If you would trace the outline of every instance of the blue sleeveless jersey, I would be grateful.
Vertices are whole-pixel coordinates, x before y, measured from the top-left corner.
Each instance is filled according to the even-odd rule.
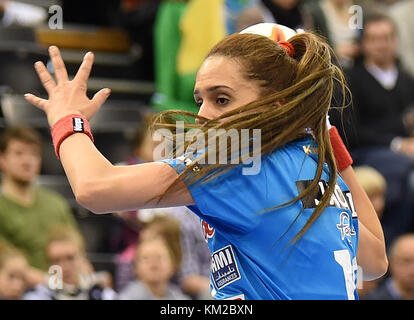
[[[314,140],[308,138],[292,142],[261,158],[261,169],[257,175],[242,175],[242,164],[210,181],[189,188],[195,203],[190,209],[200,217],[202,229],[211,253],[211,278],[210,284],[212,296],[216,299],[307,299],[358,299],[356,288],[357,276],[358,221],[349,189],[338,174],[335,192],[331,199],[330,204],[297,242],[290,242],[306,223],[325,190],[329,179],[329,171],[326,164],[319,186],[319,193],[304,198],[289,205],[276,208],[297,196],[314,178],[317,166],[317,155],[310,152],[310,147]],[[182,159],[163,160],[181,173],[188,162]]]

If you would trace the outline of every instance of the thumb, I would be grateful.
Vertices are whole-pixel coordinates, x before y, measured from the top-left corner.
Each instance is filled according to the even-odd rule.
[[[89,121],[95,115],[108,98],[111,93],[111,89],[106,88],[105,89],[99,90],[92,98],[90,106],[84,111],[84,115]]]
[[[104,88],[106,89],[102,89],[95,94],[92,99],[92,101],[98,108],[103,104],[104,104],[107,99],[111,93],[111,90],[108,88]]]
[[[45,111],[47,104],[47,100],[40,98],[32,94],[31,94],[28,93],[24,95],[24,97],[28,102],[42,110]]]
[[[102,89],[95,94],[91,100],[92,104],[91,103],[92,107],[87,113],[89,113],[86,115],[88,120],[89,119],[92,118],[92,117],[100,108],[105,102],[109,96],[111,92],[111,90],[107,88],[103,89]]]

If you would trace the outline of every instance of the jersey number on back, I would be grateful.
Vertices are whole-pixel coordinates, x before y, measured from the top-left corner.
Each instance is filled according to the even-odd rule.
[[[346,248],[342,250],[338,250],[334,251],[335,260],[342,268],[344,274],[345,280],[346,289],[348,298],[348,300],[355,300],[356,279],[357,263],[355,257],[351,262],[351,257],[349,252]]]

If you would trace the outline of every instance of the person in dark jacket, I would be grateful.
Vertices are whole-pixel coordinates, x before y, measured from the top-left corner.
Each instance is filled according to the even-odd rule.
[[[360,165],[368,165],[378,170],[386,179],[388,185],[386,199],[386,206],[383,220],[384,230],[388,245],[398,235],[408,231],[412,227],[414,209],[414,205],[412,200],[414,192],[412,174],[414,166],[414,128],[413,123],[414,91],[414,80],[399,66],[397,58],[397,39],[396,30],[392,21],[389,17],[381,14],[375,14],[365,18],[361,44],[363,55],[359,63],[347,72],[349,87],[351,91],[353,106],[344,110],[343,114],[332,112],[331,117],[332,123],[347,130],[342,130],[343,138],[351,149],[355,162]]]

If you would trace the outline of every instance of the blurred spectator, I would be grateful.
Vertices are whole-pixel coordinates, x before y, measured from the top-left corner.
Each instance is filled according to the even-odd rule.
[[[235,32],[239,32],[249,26],[260,23],[276,23],[284,25],[296,30],[300,29],[309,30],[313,28],[311,13],[305,1],[297,0],[253,0],[249,1],[243,1],[251,3],[238,13],[236,19],[236,28]]]
[[[378,171],[371,167],[367,166],[356,166],[354,168],[357,179],[368,196],[372,203],[380,220],[381,221],[385,205],[385,195],[387,187],[385,179]],[[358,294],[361,299],[376,288],[383,280],[383,277],[372,281],[363,281],[359,283],[357,287],[358,291]]]
[[[5,129],[0,138],[0,163],[2,174],[2,191],[0,195],[0,236],[20,250],[27,256],[30,265],[41,270],[46,271],[47,262],[44,250],[47,239],[47,234],[49,230],[57,225],[69,225],[77,228],[77,224],[67,202],[60,194],[35,185],[34,182],[40,171],[41,161],[42,140],[37,132],[31,128],[18,126]]]
[[[197,299],[207,299],[211,297],[209,286],[210,254],[202,235],[199,219],[185,207],[178,207],[174,208],[152,209],[118,213],[115,214],[124,220],[124,227],[113,239],[113,247],[119,247],[123,251],[117,256],[116,277],[116,284],[117,290],[122,290],[128,282],[132,280],[135,276],[134,267],[135,248],[137,240],[143,225],[148,223],[155,216],[160,215],[174,218],[179,221],[180,229],[180,239],[182,254],[182,263],[177,276],[174,279],[183,289],[188,294]],[[132,154],[124,164],[132,165],[153,160],[153,151],[156,144],[152,139],[151,133],[149,129],[151,122],[152,114],[147,114],[134,136],[132,146]],[[156,219],[146,226],[143,236],[151,230],[156,229],[161,230],[168,229],[168,222],[163,224],[164,219]],[[176,250],[177,255],[180,251]]]
[[[359,33],[358,29],[353,27],[351,28],[349,23],[352,15],[349,11],[350,7],[355,4],[353,0],[316,0],[314,1],[309,1],[305,6],[310,13],[312,18],[313,29],[326,37],[328,41],[334,50],[338,58],[340,64],[344,66],[348,66],[352,65],[353,61],[360,51],[357,42],[357,38]]]
[[[271,1],[251,0],[210,0],[172,1],[165,0],[160,5],[157,15],[154,28],[155,64],[155,75],[156,91],[152,98],[152,103],[157,110],[179,109],[196,113],[198,109],[194,102],[193,93],[195,82],[196,73],[206,55],[212,47],[226,35],[240,31],[248,26],[262,22],[275,22],[295,27],[310,27],[310,14],[305,14],[306,10],[300,1],[294,0],[289,1],[275,0]]]
[[[260,0],[264,22],[277,23],[291,28],[295,30],[298,29],[309,29],[311,26],[311,17],[308,11],[307,7],[303,6],[304,1],[300,0]]]
[[[210,272],[211,256],[205,240],[203,236],[200,220],[195,214],[185,207],[176,207],[172,208],[150,209],[140,210],[140,219],[145,220],[160,216],[166,218],[155,218],[154,222],[159,221],[158,226],[159,230],[164,220],[165,229],[169,216],[179,222],[180,232],[180,240],[182,255],[182,262],[177,276],[177,281],[183,291],[194,299],[201,300],[207,300],[212,299],[210,291]]]
[[[376,289],[369,293],[364,298],[368,300],[414,300],[414,234],[411,233],[400,236],[395,240],[390,249],[388,254],[390,276]]]
[[[138,279],[130,283],[120,294],[119,298],[122,300],[185,300],[189,299],[178,287],[171,283],[171,279],[177,270],[176,268],[179,263],[175,254],[173,248],[166,238],[157,235],[153,236],[148,234],[138,243],[136,252],[135,267],[136,274]]]
[[[86,257],[84,242],[81,236],[76,230],[66,227],[58,227],[51,231],[45,248],[50,267],[54,267],[49,278],[48,284],[40,284],[24,295],[24,300],[111,300],[116,299],[117,295],[111,288],[111,281],[110,276],[107,272],[95,273],[90,263]]]
[[[193,112],[197,112],[193,96],[193,92],[195,81],[195,72],[189,76],[181,76],[177,70],[177,58],[180,47],[182,35],[180,31],[180,21],[187,7],[187,1],[172,1],[164,0],[161,4],[157,13],[154,29],[155,78],[156,90],[152,103],[156,108],[161,110],[172,109],[182,109]]]
[[[182,251],[180,239],[180,225],[178,220],[172,217],[166,215],[160,216],[157,215],[152,217],[149,221],[145,222],[145,225],[141,232],[140,237],[140,241],[142,241],[158,237],[162,237],[167,242],[168,246],[172,253],[173,261],[173,265],[175,272],[178,272],[182,259]]]
[[[361,45],[363,55],[362,60],[353,67],[348,73],[348,80],[353,100],[353,107],[344,110],[342,120],[339,114],[332,110],[331,115],[332,122],[338,127],[346,127],[342,130],[344,141],[348,142],[356,165],[368,165],[379,171],[385,178],[387,182],[386,204],[382,222],[387,244],[390,244],[395,237],[410,230],[414,214],[414,186],[412,174],[414,167],[414,138],[410,137],[413,131],[410,122],[405,120],[411,118],[412,113],[409,108],[414,102],[414,80],[400,68],[396,60],[397,42],[394,24],[390,18],[380,13],[365,17]]]
[[[265,21],[265,14],[263,11],[263,6],[258,5],[254,5],[248,7],[244,9],[239,13],[235,19],[235,32],[239,32],[250,26],[260,23],[268,22],[270,21]],[[271,20],[274,18],[270,17],[269,19]]]
[[[414,104],[413,78],[403,71],[397,63],[396,57],[398,46],[396,31],[393,21],[385,15],[377,14],[371,16],[367,16],[364,21],[364,29],[361,40],[363,60],[349,71],[349,84],[353,96],[354,110],[356,114],[358,137],[353,137],[352,145],[365,146],[381,146],[392,147],[397,151],[414,157],[414,139],[409,138],[400,140],[399,143],[392,143],[396,137],[406,138],[414,132],[411,122],[404,118],[411,114],[407,113]]]
[[[263,21],[262,13],[258,5],[259,0],[224,0],[225,12],[226,30],[227,34],[232,34],[240,31],[245,28],[239,28],[240,21],[239,20],[241,15],[246,12],[250,12],[252,10],[258,13],[258,19],[261,20],[256,22],[256,18],[252,23],[249,22],[247,26],[258,23]]]
[[[387,187],[385,179],[380,172],[373,168],[368,166],[358,166],[354,168],[354,170],[358,181],[368,196],[380,220],[381,220],[385,206],[385,195]]]
[[[27,261],[23,254],[16,249],[2,241],[0,243],[0,300],[20,300],[27,287],[27,283],[26,278],[28,267]]]
[[[139,216],[139,211],[133,210],[131,211],[114,213],[122,222],[121,227],[114,230],[111,239],[111,250],[118,253],[116,260],[115,283],[118,291],[122,290],[129,281],[134,273],[133,266],[133,262],[135,254],[135,248],[142,225]],[[132,141],[132,150],[131,154],[126,161],[117,165],[133,165],[153,161],[153,154],[154,144],[150,130],[152,114],[149,113],[145,115],[141,124],[134,134]]]
[[[172,208],[169,214],[180,222],[181,245],[183,258],[178,275],[179,284],[185,293],[198,300],[207,300],[212,299],[210,291],[210,275],[211,255],[206,242],[203,236],[200,220],[193,212],[184,207],[179,207],[175,208]]]
[[[391,7],[390,12],[390,16],[392,17],[397,28],[400,44],[400,48],[399,53],[403,67],[410,73],[413,78],[414,76],[414,39],[413,35],[414,31],[414,0],[405,0],[396,3]]]
[[[43,23],[48,19],[48,15],[45,9],[41,7],[32,4],[24,3],[19,1],[1,0],[0,2],[1,24],[6,27],[11,26],[33,27]]]
[[[206,55],[211,48],[226,35],[225,14],[225,1],[214,0],[169,1],[165,0],[161,4],[157,14],[154,31],[155,59],[155,77],[156,91],[151,102],[158,110],[179,109],[196,113],[198,109],[194,101],[193,92],[195,83],[196,73]]]
[[[174,267],[177,271],[182,258],[182,251],[180,241],[180,226],[178,221],[171,217],[165,216],[165,212],[162,216],[152,214],[152,209],[147,210],[140,210],[139,215],[137,219],[142,227],[139,236],[139,241],[152,238],[156,236],[160,236],[166,239],[175,257],[175,262],[179,263]],[[120,263],[118,264],[117,271],[117,287],[118,291],[122,291],[128,283],[136,278],[135,260],[136,256],[136,243],[131,243],[131,245],[123,252]],[[177,274],[175,273],[172,281],[177,282]]]

